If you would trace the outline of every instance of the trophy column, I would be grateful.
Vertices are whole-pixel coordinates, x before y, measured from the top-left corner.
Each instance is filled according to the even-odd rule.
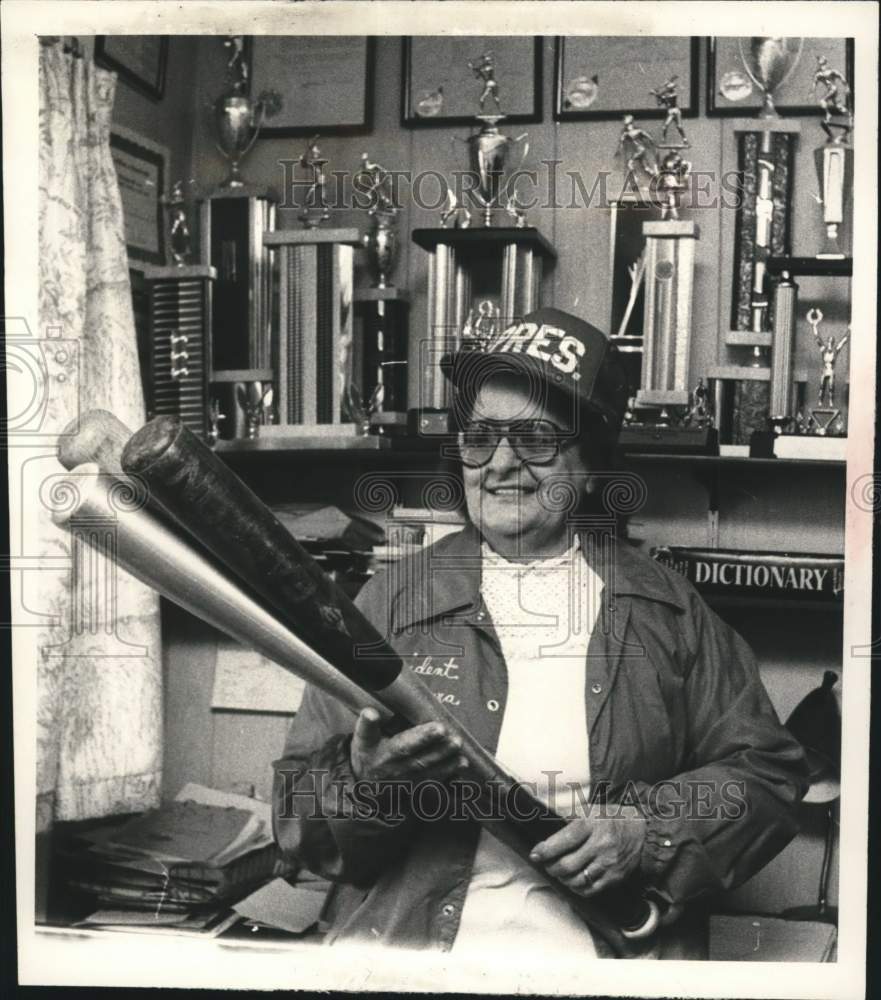
[[[151,416],[168,415],[179,417],[186,426],[201,438],[205,438],[209,379],[212,367],[210,327],[212,288],[216,278],[216,270],[203,264],[160,267],[144,267],[144,276],[149,286],[149,359],[151,390],[149,408]]]
[[[649,406],[688,406],[690,399],[688,367],[690,345],[695,246],[700,234],[698,225],[691,221],[670,219],[643,224],[646,238],[643,355],[641,387],[637,395],[637,404]]]
[[[823,219],[826,230],[826,237],[823,248],[818,257],[843,259],[845,255],[840,244],[841,229],[846,219],[846,206],[853,187],[853,149],[840,140],[828,143],[814,150],[815,166],[822,195],[823,211]]]
[[[353,357],[353,382],[358,388],[364,403],[375,402],[367,416],[370,426],[378,428],[379,433],[396,426],[407,427],[408,323],[409,298],[406,292],[391,286],[359,290],[355,297],[355,331]]]
[[[555,261],[556,253],[544,236],[534,227],[449,228],[415,229],[411,238],[430,254],[426,334],[420,344],[418,363],[421,376],[417,412],[413,417],[418,433],[446,433],[450,393],[449,385],[437,364],[444,353],[458,348],[464,331],[471,330],[476,338],[489,335],[541,305],[541,280],[544,268]]]
[[[791,334],[786,323],[777,321],[767,266],[769,258],[789,253],[794,156],[800,129],[797,123],[772,117],[746,123],[743,128],[735,128],[742,199],[737,216],[731,327],[726,339],[727,346],[750,353],[734,365],[724,365],[714,371],[717,378],[733,380],[733,439],[735,444],[748,445],[754,433],[766,431],[769,417],[780,418],[788,415],[788,399],[791,389]],[[769,366],[768,349],[775,360]]]
[[[312,229],[284,230],[266,234],[263,242],[277,254],[278,278],[278,337],[274,363],[277,385],[278,424],[264,427],[261,432],[267,435],[338,433],[342,431],[342,392],[351,380],[353,320],[353,248],[360,243],[360,233],[354,228]]]
[[[219,370],[262,368],[271,366],[271,322],[270,303],[271,277],[269,253],[264,243],[264,235],[274,230],[276,205],[268,194],[242,187],[227,189],[203,200],[200,213],[201,258],[216,270],[217,276],[211,316],[211,331],[214,366]]]

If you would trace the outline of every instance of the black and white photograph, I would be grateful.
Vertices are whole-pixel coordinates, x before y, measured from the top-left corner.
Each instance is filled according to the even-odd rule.
[[[170,3],[5,2],[2,17],[8,509],[15,889],[20,985],[528,995],[848,998],[867,995],[871,667],[879,656],[874,568],[881,497],[876,463],[878,11],[869,3]]]

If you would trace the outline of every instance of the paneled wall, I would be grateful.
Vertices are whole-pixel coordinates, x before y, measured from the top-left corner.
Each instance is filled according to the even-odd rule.
[[[269,762],[280,752],[286,717],[211,711],[210,702],[216,647],[214,633],[182,613],[166,608],[167,730],[165,793],[172,796],[187,779],[225,786],[235,782],[253,783],[263,795],[269,790]],[[843,550],[843,472],[829,469],[788,471],[735,465],[722,472],[719,542],[722,546],[836,553]],[[174,176],[193,176],[204,191],[224,178],[226,166],[216,151],[206,105],[222,91],[226,53],[219,38],[172,40],[167,103],[156,109],[121,86],[115,119],[173,146]],[[401,40],[381,37],[376,46],[374,129],[368,137],[322,137],[320,144],[332,170],[355,170],[364,151],[390,169],[448,173],[465,167],[464,128],[405,129],[400,125]],[[741,612],[732,621],[756,650],[764,678],[780,715],[785,718],[799,699],[820,681],[824,668],[841,669],[841,622],[835,614]],[[564,207],[532,209],[528,218],[555,244],[560,260],[545,280],[545,302],[571,311],[607,330],[610,310],[608,212],[600,206],[569,205],[563,196]],[[717,205],[684,213],[699,222],[691,371],[697,376],[716,364],[737,361],[722,341],[729,324],[734,210]],[[542,161],[559,161],[558,179],[577,169],[590,189],[595,173],[612,169],[620,122],[554,123],[552,119],[553,40],[544,40],[543,122],[527,126],[531,147],[526,165],[547,176]],[[707,544],[707,492],[687,464],[643,466],[649,491],[646,507],[634,520],[631,533],[645,544]],[[731,898],[732,905],[770,912],[814,901],[822,851],[821,815],[804,808],[805,831],[776,861]],[[400,217],[402,249],[394,280],[411,293],[411,358],[425,332],[427,254],[407,241],[412,228],[439,225],[438,213],[406,203]],[[811,150],[823,140],[816,118],[804,118],[796,166],[793,253],[811,255],[820,244],[821,226]],[[718,174],[735,166],[734,121],[705,116],[703,48],[701,52],[701,115],[685,122],[694,169]],[[280,189],[283,178],[279,160],[298,158],[305,140],[259,140],[243,164],[243,173],[251,183]],[[815,278],[802,281],[800,317],[816,302],[833,321],[831,332],[842,333],[847,320],[847,283]],[[795,364],[799,370],[817,365],[808,327],[801,319]],[[365,213],[339,211],[334,223],[367,226]],[[298,227],[295,209],[280,209],[280,227]],[[297,474],[291,471],[291,496],[295,498]],[[416,372],[410,372],[411,397],[416,390]],[[846,372],[846,351],[839,370]]]

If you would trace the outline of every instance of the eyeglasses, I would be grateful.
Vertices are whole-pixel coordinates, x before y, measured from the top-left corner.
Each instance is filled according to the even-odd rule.
[[[566,443],[571,443],[573,439],[571,432],[564,431],[548,420],[538,419],[510,422],[471,421],[459,434],[458,442],[461,461],[469,468],[479,468],[491,460],[502,438],[506,438],[513,452],[520,462],[532,465],[547,465],[552,463]]]

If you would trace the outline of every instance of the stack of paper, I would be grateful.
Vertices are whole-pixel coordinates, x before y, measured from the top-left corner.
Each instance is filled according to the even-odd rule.
[[[78,849],[66,858],[69,886],[94,897],[104,908],[86,920],[103,926],[152,924],[204,932],[217,925],[214,917],[228,913],[229,905],[285,869],[272,839],[269,804],[188,783],[174,800],[116,827],[82,835]]]

